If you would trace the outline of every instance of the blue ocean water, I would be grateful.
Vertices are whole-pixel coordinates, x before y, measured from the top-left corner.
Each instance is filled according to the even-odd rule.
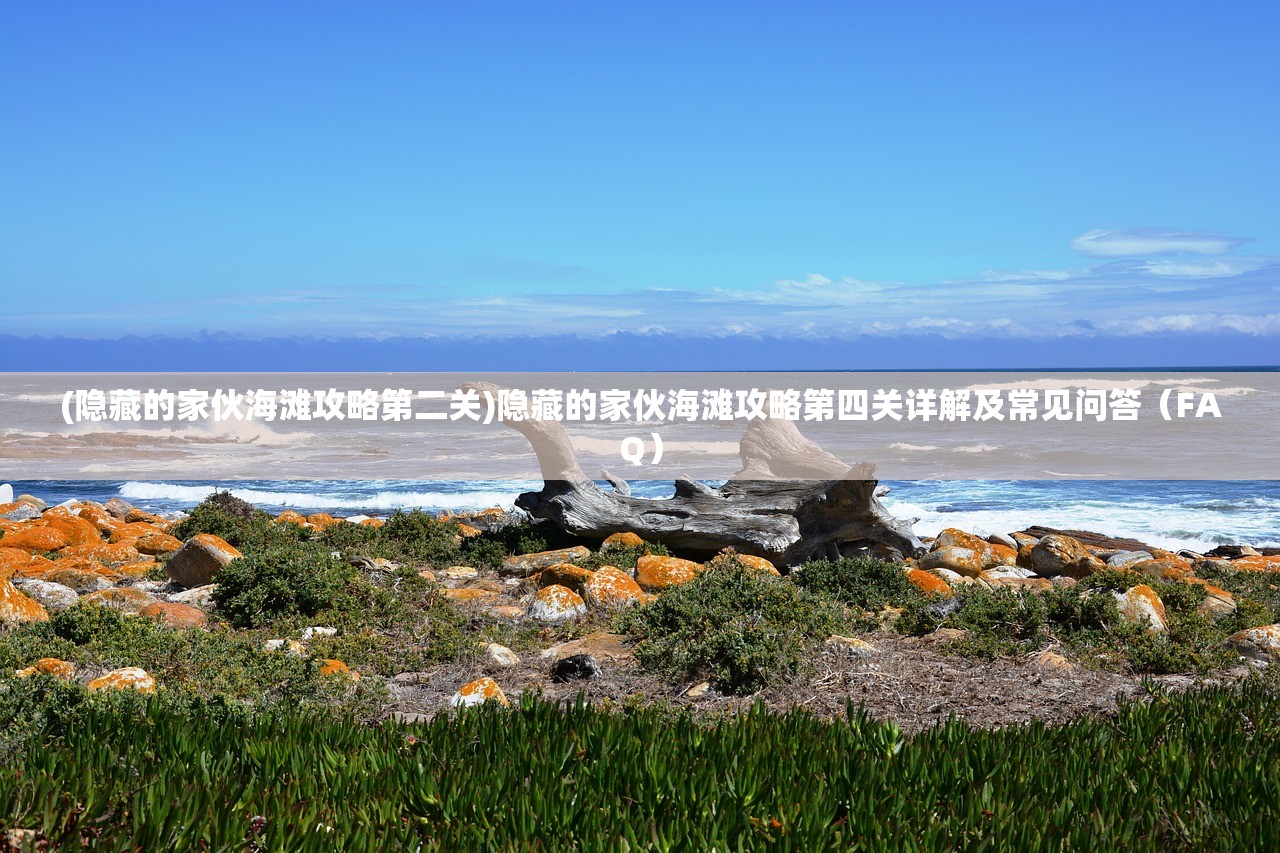
[[[946,481],[885,481],[892,490],[883,503],[896,516],[920,518],[915,528],[919,535],[932,535],[949,526],[980,533],[1012,532],[1033,525],[1090,530],[1115,536],[1133,537],[1160,547],[1205,550],[1224,543],[1280,547],[1280,481],[1183,481],[1115,480],[1045,481],[950,480]],[[380,480],[257,480],[209,481],[177,480],[137,481],[43,480],[13,481],[14,494],[31,493],[54,505],[73,498],[101,501],[117,496],[151,512],[171,513],[190,509],[217,487],[269,511],[327,512],[336,516],[385,515],[397,509],[462,510],[512,505],[519,492],[541,488],[540,481],[444,481],[384,479]],[[658,498],[671,496],[670,482],[635,481],[631,485],[635,495]]]

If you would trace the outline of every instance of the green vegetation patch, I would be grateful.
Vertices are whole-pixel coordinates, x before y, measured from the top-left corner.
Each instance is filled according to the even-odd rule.
[[[743,568],[735,559],[720,559],[690,582],[667,590],[654,602],[622,612],[617,618],[618,628],[641,638],[635,652],[642,667],[679,678],[710,677],[725,691],[748,694],[770,683],[785,681],[801,673],[812,658],[817,644],[846,626],[842,608],[787,581],[768,574]]]
[[[33,829],[35,843],[55,848],[88,844],[102,850],[170,849],[365,850],[557,849],[1054,850],[1275,849],[1280,843],[1280,812],[1275,795],[1280,763],[1280,706],[1274,686],[1255,681],[1238,690],[1219,687],[1122,706],[1115,719],[1084,719],[1053,729],[1036,724],[984,731],[953,720],[911,738],[850,708],[845,719],[825,720],[800,711],[776,715],[762,709],[708,720],[662,708],[605,709],[581,703],[562,707],[527,698],[509,712],[489,705],[410,726],[365,726],[354,718],[283,708],[262,712],[175,696],[95,695],[42,678],[0,681],[0,800],[7,826]]]

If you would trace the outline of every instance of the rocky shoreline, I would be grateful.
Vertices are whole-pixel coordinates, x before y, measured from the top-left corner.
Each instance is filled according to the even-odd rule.
[[[762,701],[774,708],[802,707],[838,715],[849,697],[910,729],[930,725],[953,713],[988,726],[1033,720],[1062,721],[1084,713],[1108,713],[1118,697],[1146,695],[1141,674],[1095,667],[1051,642],[1022,654],[980,661],[947,650],[968,631],[944,623],[973,590],[1039,597],[1104,575],[1125,581],[1095,592],[1113,598],[1119,619],[1155,637],[1169,635],[1171,618],[1157,588],[1195,587],[1194,617],[1208,624],[1239,618],[1237,596],[1219,582],[1225,576],[1280,573],[1278,550],[1226,545],[1208,553],[1172,552],[1084,531],[1030,529],[985,537],[950,528],[927,542],[927,552],[901,561],[900,572],[927,599],[940,628],[910,636],[894,629],[904,608],[889,605],[849,616],[862,627],[859,636],[832,635],[816,647],[805,677],[779,680],[746,695],[723,689],[712,679],[673,682],[638,665],[635,638],[617,630],[612,618],[625,608],[647,606],[718,566],[645,551],[629,566],[608,565],[608,555],[647,546],[632,533],[617,534],[600,543],[505,555],[496,566],[413,564],[357,553],[332,552],[368,578],[412,575],[428,585],[431,601],[446,602],[474,625],[497,625],[526,639],[519,651],[477,635],[475,650],[428,670],[375,673],[322,654],[339,630],[319,623],[282,636],[252,635],[264,655],[288,655],[314,661],[319,677],[356,683],[364,676],[380,687],[379,716],[413,720],[461,705],[509,701],[527,691],[565,700],[581,693],[595,701],[661,701],[718,711]],[[219,574],[244,553],[212,532],[175,537],[181,517],[160,517],[117,498],[103,503],[73,500],[51,508],[35,496],[23,495],[0,506],[0,620],[7,632],[92,603],[173,631],[231,631],[215,601]],[[1274,622],[1235,630],[1218,644],[1237,662],[1208,672],[1166,673],[1162,682],[1175,687],[1237,679],[1280,656],[1280,626]],[[124,658],[85,666],[52,657],[25,662],[12,676],[44,675],[81,682],[90,690],[127,689],[152,692],[165,683]],[[440,517],[458,541],[490,536],[519,521],[496,509]],[[387,519],[361,516],[344,519],[285,511],[269,523],[316,537],[342,524],[381,529]],[[761,558],[727,554],[736,570],[783,579],[778,568]]]

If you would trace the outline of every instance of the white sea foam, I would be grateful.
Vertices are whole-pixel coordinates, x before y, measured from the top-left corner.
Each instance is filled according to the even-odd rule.
[[[510,510],[520,491],[490,490],[450,493],[435,491],[385,491],[370,495],[353,496],[337,493],[231,488],[232,495],[255,505],[318,509],[323,508],[340,508],[354,510],[389,510],[418,507],[455,510],[482,509],[497,506]],[[132,501],[170,501],[198,503],[215,491],[215,486],[189,486],[169,483],[129,482],[120,487],[121,496]]]
[[[1126,504],[1107,501],[1076,501],[1052,507],[1037,507],[1024,510],[1008,509],[960,511],[940,511],[912,502],[895,500],[889,496],[883,503],[895,517],[920,517],[913,530],[919,535],[935,536],[945,528],[954,527],[969,531],[1014,532],[1035,525],[1065,529],[1090,530],[1117,537],[1133,538],[1158,547],[1174,550],[1187,548],[1202,551],[1223,544],[1243,543],[1261,546],[1280,546],[1280,531],[1273,527],[1259,529],[1256,511],[1234,517],[1218,509],[1140,504]]]
[[[892,450],[917,451],[932,451],[940,449],[935,445],[918,445],[902,442],[894,442],[887,447]]]

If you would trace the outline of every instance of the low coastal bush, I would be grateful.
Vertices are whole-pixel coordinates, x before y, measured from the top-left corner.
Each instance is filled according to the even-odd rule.
[[[578,565],[593,570],[608,566],[626,570],[634,569],[639,559],[647,555],[662,556],[670,556],[669,550],[663,544],[646,542],[640,545],[631,545],[611,544],[591,553],[587,558],[577,561]]]
[[[810,561],[798,567],[790,576],[801,588],[820,594],[861,610],[876,611],[887,605],[903,608],[910,603],[923,601],[923,595],[907,578],[902,566],[871,558]]]
[[[191,510],[187,517],[174,526],[172,535],[184,541],[198,534],[211,534],[221,538],[243,552],[307,540],[311,532],[295,524],[275,524],[271,515],[226,492],[215,492]]]
[[[168,630],[147,619],[125,615],[116,610],[91,603],[83,603],[53,615],[49,622],[27,624],[0,635],[0,666],[7,674],[47,656],[72,662],[77,668],[104,671],[127,666],[142,667],[169,691],[231,702],[248,701],[261,705],[279,701],[291,702],[322,701],[343,704],[340,685],[328,685],[319,677],[316,661],[291,655],[263,653],[261,636],[218,629]]]
[[[560,706],[527,697],[509,711],[487,706],[409,726],[361,724],[356,718],[287,707],[254,710],[165,693],[149,698],[127,693],[86,695],[80,688],[39,678],[0,682],[0,806],[8,826],[31,829],[33,849],[85,845],[104,850],[223,849],[563,849],[1030,850],[1275,849],[1280,843],[1280,809],[1276,801],[1280,708],[1274,686],[1256,680],[1239,689],[1216,687],[1122,706],[1114,719],[1083,719],[1052,729],[1036,723],[986,731],[952,720],[911,737],[850,707],[844,719],[826,720],[799,710],[775,715],[758,705],[748,713],[706,719],[657,707],[600,708],[582,703]]]
[[[689,582],[665,591],[655,602],[622,612],[617,618],[617,627],[640,638],[636,651],[637,660],[649,670],[680,678],[711,677],[723,691],[748,694],[770,683],[782,682],[799,674],[812,657],[816,645],[847,624],[840,605],[817,596],[785,580],[744,568],[735,561],[725,561],[725,566],[704,572]]]
[[[902,633],[922,635],[941,627],[964,629],[965,635],[949,644],[949,651],[981,659],[1031,652],[1057,642],[1081,661],[1106,668],[1151,674],[1205,672],[1231,663],[1231,655],[1219,645],[1236,627],[1231,619],[1217,620],[1196,610],[1205,597],[1203,587],[1172,581],[1147,580],[1165,604],[1167,631],[1161,634],[1121,618],[1115,598],[1109,593],[1134,586],[1133,574],[1101,573],[1076,586],[1035,593],[970,586],[957,591],[953,600],[911,602],[896,625]]]
[[[216,612],[237,628],[261,627],[288,616],[313,616],[321,611],[341,606],[340,598],[346,595],[355,577],[355,569],[319,545],[292,544],[273,546],[232,561],[218,573],[218,584],[213,596]]]

